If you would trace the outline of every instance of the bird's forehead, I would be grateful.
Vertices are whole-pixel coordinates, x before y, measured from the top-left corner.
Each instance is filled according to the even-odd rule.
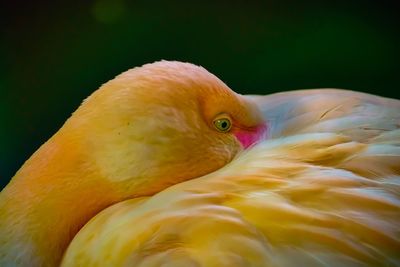
[[[202,114],[207,119],[211,119],[215,116],[221,113],[227,113],[240,123],[250,127],[257,125],[262,121],[260,113],[255,105],[250,103],[240,95],[234,92],[218,78],[203,68],[191,64],[175,62],[158,62],[133,69],[117,77],[113,83],[116,87],[125,88],[126,92],[125,96],[129,98],[129,94],[133,94],[132,98],[135,102],[135,106],[139,102],[141,108],[145,105],[162,105],[179,107],[183,107],[188,110],[197,109],[198,106]]]

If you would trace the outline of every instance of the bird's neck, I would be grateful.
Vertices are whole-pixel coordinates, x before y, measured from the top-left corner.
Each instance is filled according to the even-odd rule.
[[[0,266],[58,266],[64,251],[74,236],[86,222],[101,210],[114,203],[120,201],[111,184],[104,179],[96,179],[98,175],[92,165],[84,160],[86,156],[77,143],[71,142],[60,137],[55,136],[39,149],[24,165],[17,173],[10,183],[0,194]]]

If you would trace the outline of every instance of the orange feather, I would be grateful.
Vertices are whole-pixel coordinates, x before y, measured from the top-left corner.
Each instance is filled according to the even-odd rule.
[[[104,85],[87,99],[58,132],[27,161],[0,195],[0,266],[58,266],[89,266],[355,266],[400,265],[400,193],[398,186],[400,178],[400,101],[345,90],[305,90],[265,96],[242,96],[233,92],[217,78],[202,68],[185,63],[163,61],[127,71]],[[233,124],[226,132],[215,128],[214,120],[222,117]]]

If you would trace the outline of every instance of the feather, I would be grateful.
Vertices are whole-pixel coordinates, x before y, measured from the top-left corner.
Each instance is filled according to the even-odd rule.
[[[399,142],[400,102],[355,92],[339,90],[307,90],[266,96],[248,96],[261,107],[269,126],[269,138],[238,155],[235,160],[211,174],[175,185],[151,197],[127,200],[105,210],[92,219],[76,236],[68,249],[63,261],[62,267],[78,266],[185,266],[400,266],[400,155]]]
[[[0,194],[0,266],[37,267],[116,266],[237,266],[400,266],[400,101],[351,91],[332,89],[305,90],[262,96],[243,96],[235,93],[216,77],[203,68],[187,63],[162,61],[129,70],[103,85],[83,102],[57,133],[32,155]],[[217,127],[216,120],[225,122],[224,127]]]

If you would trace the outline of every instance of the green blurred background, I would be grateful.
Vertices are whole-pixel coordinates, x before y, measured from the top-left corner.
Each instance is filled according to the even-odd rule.
[[[129,68],[162,59],[187,61],[201,65],[218,76],[237,92],[266,94],[279,91],[304,88],[332,87],[352,89],[396,98],[400,95],[398,91],[400,32],[398,25],[398,10],[394,4],[384,1],[292,1],[284,0],[262,1],[148,1],[99,0],[90,1],[9,1],[6,7],[1,9],[3,31],[0,44],[1,58],[0,71],[0,188],[5,185],[27,158],[61,126],[82,100],[103,83]]]

